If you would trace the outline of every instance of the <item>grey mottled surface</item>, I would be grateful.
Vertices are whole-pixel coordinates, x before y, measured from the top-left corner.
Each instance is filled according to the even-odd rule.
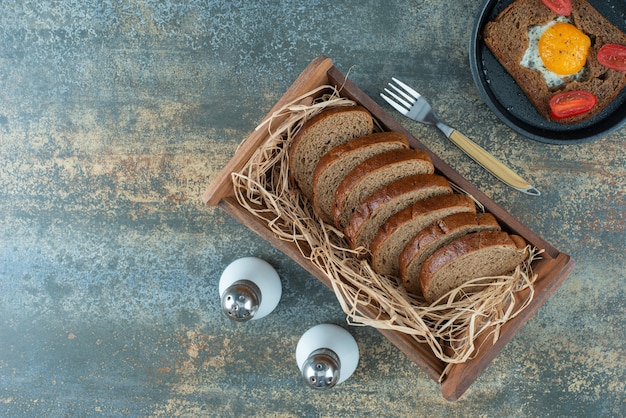
[[[234,416],[238,414],[290,416],[624,416],[626,297],[624,282],[626,160],[625,129],[593,143],[561,147],[541,144],[516,135],[488,111],[475,90],[468,67],[467,45],[479,1],[252,1],[0,1],[0,416]],[[410,82],[432,101],[441,116],[533,180],[544,196],[532,199],[502,186],[431,129],[402,119],[403,123],[440,156],[535,231],[578,262],[575,271],[457,403],[442,399],[438,386],[374,329],[350,328],[361,349],[361,364],[351,379],[328,393],[313,393],[301,383],[295,362],[295,346],[302,332],[321,322],[345,323],[344,315],[329,290],[276,250],[219,210],[203,207],[199,197],[238,146],[312,58],[324,53],[374,100],[392,74]],[[264,257],[276,267],[284,283],[283,300],[272,315],[256,323],[232,324],[219,313],[217,283],[222,270],[235,258],[249,255]]]

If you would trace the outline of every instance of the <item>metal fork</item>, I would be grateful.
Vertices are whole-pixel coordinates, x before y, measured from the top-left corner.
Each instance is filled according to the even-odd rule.
[[[392,106],[402,114],[416,121],[437,127],[448,138],[475,161],[507,185],[517,190],[530,195],[539,196],[539,191],[502,163],[496,159],[485,150],[455,129],[440,121],[428,102],[416,91],[396,78],[392,78],[393,83],[388,84],[389,88],[385,88],[381,96]]]

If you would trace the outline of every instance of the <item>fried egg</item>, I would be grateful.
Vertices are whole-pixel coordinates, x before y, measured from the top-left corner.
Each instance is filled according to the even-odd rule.
[[[554,20],[544,25],[531,26],[528,31],[529,45],[520,63],[524,67],[538,71],[542,74],[549,89],[555,90],[572,80],[583,80],[585,75],[585,66],[591,42],[589,37],[569,22],[569,18],[560,16]]]

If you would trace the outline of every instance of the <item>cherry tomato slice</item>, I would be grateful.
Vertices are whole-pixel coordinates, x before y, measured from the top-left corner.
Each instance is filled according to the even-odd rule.
[[[597,99],[595,95],[587,91],[581,90],[577,90],[573,91],[568,91],[555,94],[549,101],[552,117],[558,120],[582,114],[587,112],[595,106]]]
[[[597,54],[597,58],[599,63],[606,67],[619,71],[626,71],[626,46],[615,44],[604,44],[600,49]]]
[[[570,16],[572,9],[572,5],[571,0],[542,0],[543,4],[555,13],[565,16]]]

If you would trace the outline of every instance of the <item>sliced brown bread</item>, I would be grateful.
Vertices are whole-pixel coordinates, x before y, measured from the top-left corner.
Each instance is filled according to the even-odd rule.
[[[373,130],[373,120],[371,114],[364,108],[358,105],[332,108],[318,114],[306,121],[290,145],[289,154],[289,162],[290,174],[306,198],[312,199],[312,187],[314,170],[320,158],[332,148],[355,138],[371,134]]]
[[[549,101],[554,92],[549,89],[541,73],[522,66],[520,62],[529,44],[528,28],[532,26],[545,24],[556,19],[558,15],[552,12],[538,0],[517,0],[506,8],[492,21],[487,23],[483,31],[483,40],[497,59],[513,78],[536,108],[546,119],[551,120]],[[601,65],[597,59],[597,51],[607,43],[626,45],[626,35],[606,19],[585,0],[572,0],[572,12],[570,16],[571,22],[593,40],[586,62],[587,73],[582,80],[570,82],[563,90],[585,90],[594,94],[598,100],[593,109],[585,114],[558,121],[564,123],[576,123],[591,117],[606,107],[626,85],[626,73],[609,69]]]
[[[419,201],[390,217],[378,230],[371,243],[372,261],[372,267],[378,274],[398,276],[400,272],[399,261],[400,254],[410,239],[419,231],[434,221],[455,213],[464,212],[476,213],[476,204],[470,197],[460,194],[449,194],[451,195],[437,196]]]
[[[460,237],[436,251],[423,263],[420,275],[420,282],[424,298],[431,304],[450,291],[475,278],[498,276],[510,273],[526,259],[528,255],[526,248],[527,244],[522,237],[501,231],[481,231]]]
[[[500,230],[500,226],[494,215],[487,213],[480,213],[460,212],[437,220],[421,230],[409,241],[402,251],[399,258],[400,274],[404,287],[415,294],[421,294],[419,279],[420,270],[424,261],[437,250],[457,238],[464,235],[485,230]]]
[[[338,186],[334,196],[333,213],[333,219],[336,226],[341,229],[346,227],[355,208],[359,206],[361,202],[375,191],[390,183],[406,177],[421,174],[430,174],[434,173],[434,167],[428,154],[420,150],[407,149],[409,150],[394,150],[380,154],[364,161],[353,169]]]
[[[327,223],[334,223],[332,213],[335,192],[340,183],[350,171],[360,163],[376,155],[395,149],[408,149],[409,145],[405,135],[395,132],[378,132],[366,136],[357,138],[333,148],[321,158],[316,166],[313,176],[313,204],[317,214]]]
[[[345,230],[346,237],[353,248],[363,246],[368,249],[380,226],[386,222],[389,218],[418,201],[435,196],[452,194],[453,191],[448,181],[442,176],[431,174],[419,174],[414,176],[401,179],[388,184],[377,190],[369,196],[355,209]]]

